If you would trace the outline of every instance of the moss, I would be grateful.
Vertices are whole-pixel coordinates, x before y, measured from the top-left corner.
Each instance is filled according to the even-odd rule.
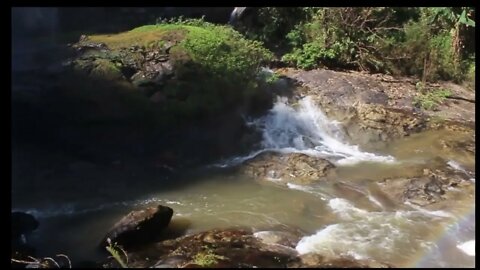
[[[196,254],[193,259],[193,263],[202,267],[211,267],[215,265],[220,261],[217,260],[224,260],[228,258],[216,254],[210,249],[205,250],[207,251],[203,251]]]
[[[161,91],[166,97],[160,106],[163,115],[170,115],[164,119],[197,119],[230,110],[242,105],[248,99],[254,98],[255,89],[257,84],[253,83],[256,79],[261,63],[272,58],[272,54],[263,47],[261,43],[248,40],[230,27],[216,25],[197,20],[173,21],[166,23],[142,26],[126,32],[109,35],[93,35],[83,42],[104,43],[110,50],[94,51],[94,55],[86,53],[81,57],[94,57],[94,65],[87,67],[89,73],[114,79],[124,79],[121,74],[130,74],[143,68],[145,54],[155,49],[167,55],[174,67],[175,78],[168,81],[163,85]]]
[[[96,77],[109,79],[110,80],[120,80],[125,78],[122,74],[121,69],[120,71],[121,64],[117,63],[117,64],[108,60],[104,59],[96,59],[93,63],[95,65],[91,71],[90,74]]]
[[[151,47],[161,45],[159,42],[164,40],[181,41],[184,37],[185,30],[180,26],[170,26],[145,26],[133,29],[133,30],[117,34],[99,35],[95,35],[89,36],[89,41],[97,43],[105,43],[109,48],[113,50],[135,46]],[[175,36],[175,40],[171,38]]]

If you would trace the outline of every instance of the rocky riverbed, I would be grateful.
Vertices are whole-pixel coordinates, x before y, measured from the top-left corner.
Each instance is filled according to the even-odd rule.
[[[475,92],[449,82],[427,85],[427,90],[448,89],[453,93],[432,111],[413,104],[419,94],[418,83],[415,79],[362,73],[321,70],[276,69],[279,80],[262,85],[254,94],[246,91],[232,99],[217,91],[227,84],[221,81],[187,81],[204,74],[196,58],[179,46],[192,28],[156,31],[149,27],[117,35],[82,36],[72,47],[76,52],[65,64],[63,71],[47,72],[53,82],[40,81],[38,88],[48,90],[40,94],[20,92],[36,83],[17,83],[14,91],[15,119],[19,120],[14,133],[19,135],[14,144],[14,207],[37,215],[40,225],[30,220],[24,230],[13,232],[12,243],[25,255],[33,255],[22,242],[21,235],[46,234],[46,241],[33,237],[33,241],[51,252],[73,253],[97,266],[118,267],[117,261],[84,258],[93,254],[104,258],[109,254],[96,252],[108,245],[107,238],[125,248],[130,267],[379,267],[404,266],[436,243],[433,234],[458,221],[475,203]],[[62,204],[74,205],[71,210],[45,211]],[[181,219],[189,221],[189,225],[177,231],[175,225]],[[227,52],[239,44],[218,45]],[[29,128],[37,132],[35,138],[26,139]],[[72,225],[71,218],[77,219],[80,225]],[[201,92],[210,98],[198,99]],[[15,76],[17,82],[26,74]],[[50,256],[39,251],[39,256]]]

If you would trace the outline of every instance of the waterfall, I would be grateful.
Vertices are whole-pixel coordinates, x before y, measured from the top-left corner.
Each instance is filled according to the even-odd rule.
[[[341,123],[329,119],[313,101],[309,96],[302,98],[297,104],[289,104],[287,98],[278,96],[277,101],[267,115],[249,122],[248,124],[252,125],[261,131],[263,136],[260,149],[246,156],[233,158],[220,167],[235,165],[254,157],[259,154],[266,151],[273,151],[283,153],[303,153],[312,156],[329,159],[339,165],[347,165],[365,161],[374,162],[384,162],[391,163],[396,160],[391,156],[384,156],[362,151],[357,145],[351,145],[346,143],[345,136],[342,130]]]

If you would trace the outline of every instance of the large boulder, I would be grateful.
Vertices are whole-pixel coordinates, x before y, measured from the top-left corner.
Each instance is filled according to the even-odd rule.
[[[197,21],[188,23],[166,23],[142,26],[129,31],[108,35],[83,35],[77,43],[70,45],[76,52],[76,56],[66,62],[75,72],[94,78],[122,84],[143,94],[145,101],[158,108],[160,114],[169,115],[172,121],[202,118],[226,111],[233,111],[240,106],[264,99],[265,91],[259,91],[255,83],[260,64],[270,58],[272,54],[258,44],[246,39],[230,28]]]
[[[113,226],[99,245],[103,248],[108,245],[107,239],[109,238],[113,243],[117,243],[125,248],[155,241],[161,234],[164,229],[166,229],[169,224],[173,214],[173,210],[169,207],[160,205],[156,207],[151,207],[141,210],[131,212],[124,217]]]
[[[239,171],[260,181],[267,180],[284,185],[288,183],[303,185],[307,185],[327,179],[333,175],[333,169],[336,167],[332,163],[325,159],[309,156],[305,154],[297,153],[284,154],[271,152],[265,152],[246,162],[239,167]]]

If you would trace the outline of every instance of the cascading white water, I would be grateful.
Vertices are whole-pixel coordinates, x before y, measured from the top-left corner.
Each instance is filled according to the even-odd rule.
[[[274,151],[284,153],[303,153],[311,156],[315,156],[329,159],[340,165],[352,164],[364,161],[377,162],[393,162],[396,160],[391,156],[382,156],[371,153],[361,151],[358,146],[345,143],[345,137],[341,129],[340,123],[328,119],[318,106],[317,107],[311,98],[308,96],[300,100],[298,104],[292,105],[288,104],[288,99],[284,97],[278,97],[276,102],[268,114],[258,119],[253,120],[249,124],[254,126],[261,130],[263,134],[262,149],[254,152],[247,156],[234,158],[222,166],[235,165],[254,157],[260,153],[267,151]]]

